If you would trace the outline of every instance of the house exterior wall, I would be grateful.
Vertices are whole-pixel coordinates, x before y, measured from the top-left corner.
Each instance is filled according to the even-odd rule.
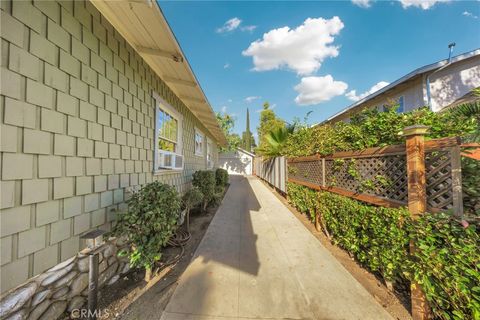
[[[1,201],[0,205],[1,233],[1,292],[8,290],[49,268],[75,255],[84,246],[79,236],[95,228],[109,230],[117,212],[123,211],[126,206],[124,202],[132,191],[144,184],[157,180],[173,185],[182,193],[189,187],[193,172],[206,168],[206,146],[203,157],[194,156],[194,127],[200,128],[204,133],[209,132],[98,11],[91,3],[83,1],[10,1],[1,1],[1,90],[0,105],[1,127]],[[153,175],[155,108],[152,93],[156,92],[183,116],[183,150],[185,166],[183,171]],[[213,156],[216,166],[218,162],[216,141],[213,136],[208,136],[213,142]]]
[[[438,72],[432,74],[430,79],[432,107],[432,111],[440,111],[475,88],[480,86],[480,56],[474,56],[474,57],[458,62]],[[402,96],[404,97],[404,111],[406,112],[428,105],[426,89],[426,79],[427,73],[422,76],[419,76],[414,79],[399,85],[380,95],[365,102],[334,119],[334,121],[348,121],[352,115],[368,108],[376,108],[380,110],[386,105]]]
[[[432,75],[430,79],[431,87],[432,110],[437,112],[441,110],[469,92],[474,88],[480,87],[480,56],[477,56],[454,64]]]

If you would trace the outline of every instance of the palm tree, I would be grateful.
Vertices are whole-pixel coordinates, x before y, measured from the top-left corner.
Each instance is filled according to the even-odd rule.
[[[475,132],[472,136],[468,137],[467,136],[467,140],[474,142],[480,142],[480,101],[479,100],[475,101],[457,105],[452,111],[453,114],[460,117],[469,118],[475,118],[477,125]],[[480,88],[476,88],[471,91],[475,96],[480,97]]]
[[[282,155],[283,148],[287,140],[289,135],[293,133],[295,129],[295,125],[289,125],[277,128],[271,131],[266,134],[265,139],[267,143],[266,147],[261,150],[262,154],[267,157],[273,157]]]

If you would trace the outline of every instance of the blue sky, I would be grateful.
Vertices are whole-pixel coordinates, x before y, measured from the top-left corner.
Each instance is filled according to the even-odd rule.
[[[382,1],[355,0],[356,4],[350,1],[285,2],[211,2],[159,1],[160,5],[211,104],[215,111],[225,111],[236,116],[235,132],[240,133],[245,129],[245,118],[246,108],[250,108],[251,128],[257,128],[263,102],[268,101],[281,118],[290,121],[295,117],[303,118],[307,112],[313,111],[307,122],[315,123],[325,119],[349,105],[365,93],[395,80],[418,67],[446,58],[448,54],[447,44],[455,41],[454,55],[480,48],[480,1],[416,0]]]

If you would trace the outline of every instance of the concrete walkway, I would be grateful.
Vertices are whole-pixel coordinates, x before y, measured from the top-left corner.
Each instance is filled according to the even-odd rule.
[[[165,320],[190,319],[200,320],[221,319],[393,319],[374,299],[343,267],[271,192],[258,178],[231,177],[231,185],[218,212],[211,223],[190,264],[181,277],[174,293],[161,318]]]

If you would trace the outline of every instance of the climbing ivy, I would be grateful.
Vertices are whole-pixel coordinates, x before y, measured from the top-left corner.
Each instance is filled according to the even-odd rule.
[[[321,214],[326,228],[333,242],[346,250],[363,265],[372,271],[377,272],[387,281],[398,282],[414,281],[422,286],[434,314],[438,319],[480,319],[480,249],[480,226],[470,225],[465,221],[459,222],[448,213],[424,214],[417,220],[412,220],[406,208],[387,208],[368,205],[362,202],[325,191],[318,192],[297,184],[287,183],[289,200],[300,212],[309,216],[312,222],[317,214]],[[412,256],[409,252],[409,241],[414,240],[417,249]]]
[[[399,133],[406,127],[417,124],[430,126],[427,139],[439,138],[451,136],[467,136],[473,134],[477,128],[477,119],[473,116],[465,116],[452,112],[435,113],[426,108],[422,108],[404,113],[397,113],[395,108],[391,108],[385,112],[381,112],[375,109],[363,111],[353,117],[350,122],[340,122],[333,124],[327,124],[314,127],[297,125],[295,131],[289,136],[282,154],[289,156],[306,156],[316,154],[326,155],[341,151],[360,150],[371,147],[378,147],[395,144],[404,144],[404,139]]]

